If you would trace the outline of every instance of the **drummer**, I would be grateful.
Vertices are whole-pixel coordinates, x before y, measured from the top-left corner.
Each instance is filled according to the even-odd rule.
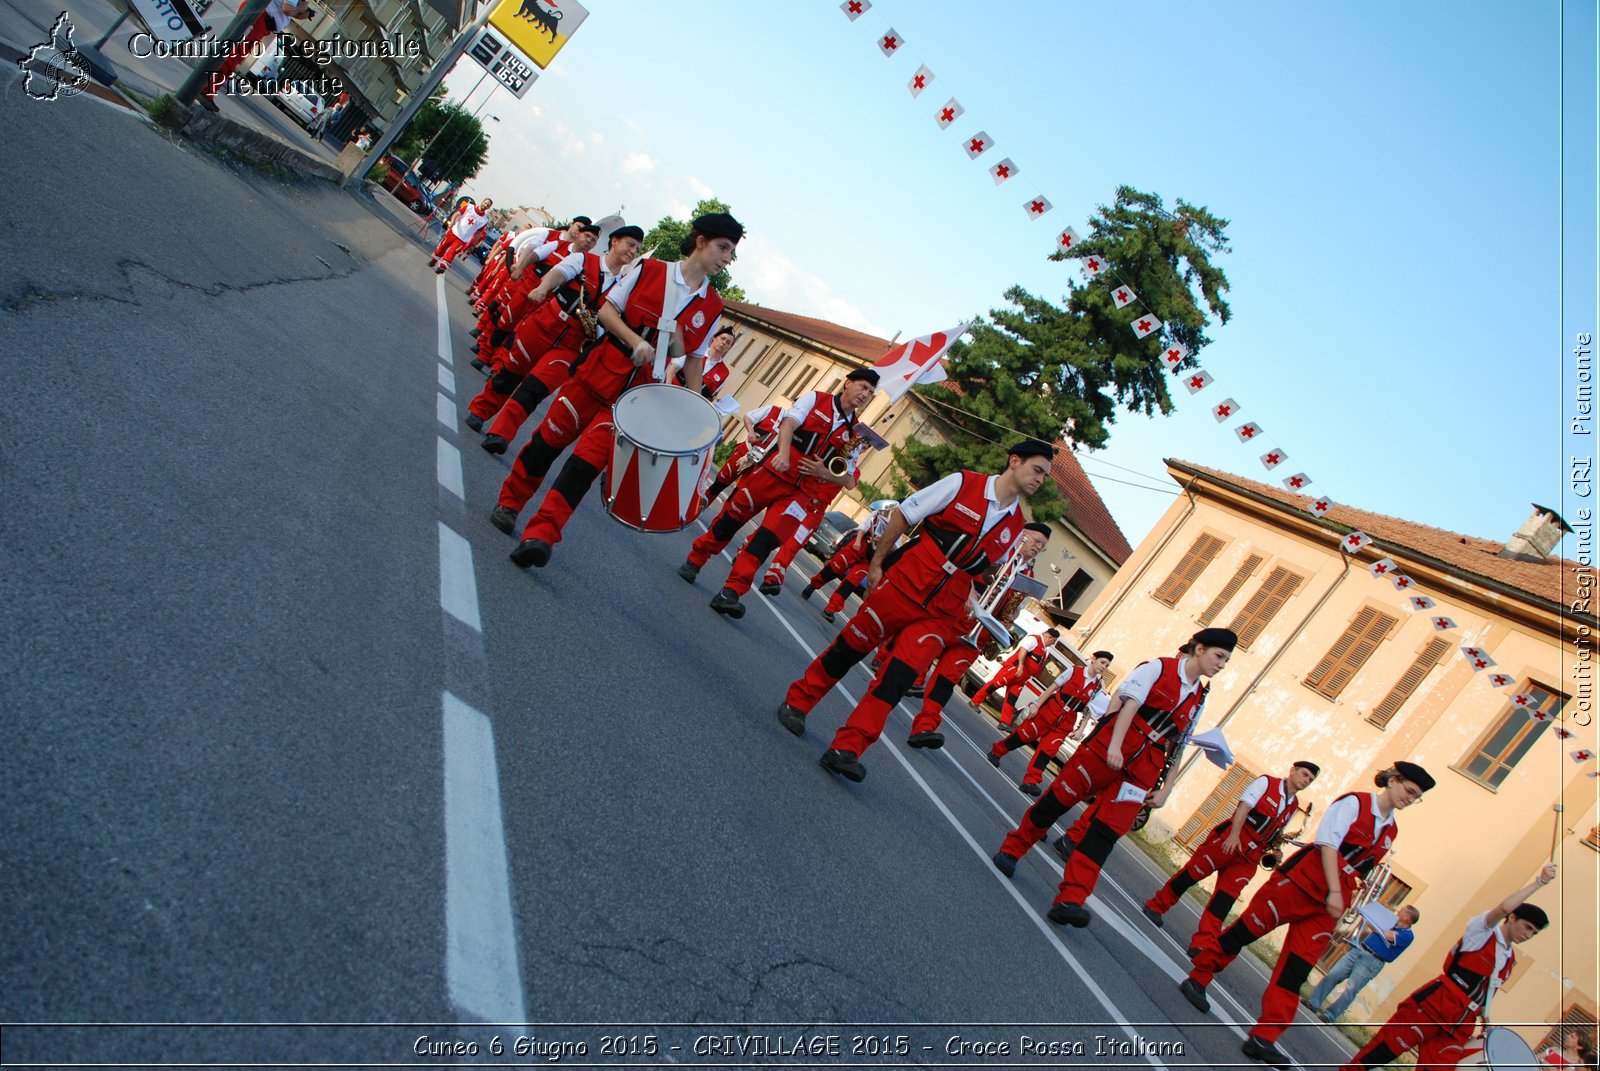
[[[647,258],[613,288],[597,313],[606,335],[556,394],[543,420],[519,455],[504,483],[490,521],[507,534],[514,530],[517,514],[537,490],[556,457],[570,444],[577,443],[510,557],[521,568],[545,566],[573,511],[610,460],[614,436],[610,408],[626,389],[654,381],[657,355],[684,354],[683,385],[697,393],[701,388],[703,363],[722,320],[723,301],[709,278],[730,264],[744,228],[731,214],[715,213],[697,217],[680,249],[684,259],[672,263]],[[672,323],[672,337],[658,338],[661,322]]]
[[[1534,879],[1485,912],[1469,919],[1462,937],[1448,953],[1442,973],[1403,1000],[1389,1020],[1341,1071],[1355,1071],[1388,1065],[1414,1049],[1417,1068],[1456,1068],[1470,1053],[1469,1044],[1481,1022],[1487,1023],[1492,999],[1511,974],[1515,961],[1514,945],[1525,942],[1547,927],[1550,919],[1544,908],[1524,902],[1538,890],[1556,879],[1557,867],[1548,862]]]
[[[804,734],[807,715],[848,670],[881,644],[890,643],[891,654],[820,760],[825,769],[858,783],[866,777],[859,757],[881,734],[891,708],[964,630],[975,580],[999,566],[1025,528],[1021,501],[1037,492],[1049,475],[1054,451],[1048,443],[1029,438],[1010,447],[1004,470],[989,476],[968,470],[952,473],[908,497],[893,510],[868,569],[868,597],[831,645],[792,683],[776,713],[781,724],[796,736]],[[922,526],[917,536],[890,557],[889,550],[916,523]]]

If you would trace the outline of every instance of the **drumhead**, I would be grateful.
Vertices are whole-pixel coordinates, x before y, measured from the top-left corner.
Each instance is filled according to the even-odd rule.
[[[713,444],[720,435],[720,423],[716,409],[698,393],[675,385],[651,383],[630,389],[619,398],[614,409],[614,422],[619,433],[638,445],[658,454],[696,454]]]
[[[1496,1068],[1538,1067],[1534,1051],[1522,1037],[1509,1028],[1493,1027],[1487,1031],[1483,1052],[1489,1067]]]

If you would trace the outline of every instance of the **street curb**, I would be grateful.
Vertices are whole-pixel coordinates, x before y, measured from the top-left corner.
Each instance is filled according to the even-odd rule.
[[[303,177],[337,184],[343,181],[343,175],[338,169],[299,150],[241,124],[194,105],[185,109],[177,105],[178,114],[183,117],[170,128],[179,135],[193,141],[225,150],[250,163],[279,168]]]

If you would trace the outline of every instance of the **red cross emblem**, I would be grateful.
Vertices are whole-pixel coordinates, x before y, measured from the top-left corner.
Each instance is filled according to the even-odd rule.
[[[1151,329],[1151,325],[1149,319],[1141,319],[1138,323],[1138,329],[1142,331],[1147,331]]]
[[[948,124],[954,121],[954,108],[947,107],[941,110],[940,118],[941,122]]]
[[[926,87],[926,81],[924,75],[919,74],[914,76],[913,83],[916,89],[920,90]]]
[[[1502,687],[1510,682],[1510,678],[1501,674],[1491,676],[1490,681],[1493,686],[1498,687]]]
[[[996,168],[996,173],[1000,178],[1004,179],[1009,177],[1011,172],[1009,168],[1002,164]]]
[[[971,153],[976,154],[982,152],[986,146],[982,139],[974,138],[969,141],[968,149]]]
[[[1044,212],[1044,203],[1038,199],[1030,203],[1030,210],[1036,214]]]
[[[851,0],[849,7],[850,13],[858,15],[864,11],[861,4],[858,0]]]
[[[1176,363],[1181,360],[1182,354],[1178,348],[1170,348],[1166,353],[1166,358],[1169,362]]]
[[[1125,301],[1129,300],[1126,290],[1119,290],[1117,293],[1117,299],[1121,301]]]
[[[898,40],[892,35],[886,35],[883,39],[882,43],[884,48],[890,51],[895,50],[899,45]]]
[[[1225,418],[1231,414],[1232,410],[1231,406],[1224,404],[1217,406],[1216,413],[1219,418]],[[1275,454],[1268,457],[1276,460]]]
[[[1290,484],[1295,489],[1299,489],[1305,482],[1299,477],[1290,477]],[[1383,567],[1379,567],[1378,572],[1381,573],[1386,571]]]
[[[1059,237],[1059,243],[1064,248],[1070,247],[1074,240],[1074,236],[1069,232],[1063,232]],[[1091,267],[1097,266],[1097,262],[1091,262]]]
[[[1257,431],[1254,427],[1248,425],[1239,429],[1241,435],[1246,439],[1252,438]]]
[[[1269,452],[1266,456],[1268,463],[1274,465],[1278,464],[1282,456],[1275,452]]]
[[[1190,388],[1197,390],[1202,388],[1205,384],[1204,378],[1198,376],[1194,376],[1189,381]]]
[[[1353,535],[1346,538],[1346,542],[1354,546],[1359,547],[1361,542],[1359,538]]]
[[[1101,265],[1097,258],[1091,258],[1086,261],[1086,265],[1093,271],[1100,271]]]
[[[1450,624],[1449,620],[1445,618],[1436,618],[1434,621],[1435,627],[1442,630],[1448,628]]]
[[[1411,582],[1408,577],[1400,576],[1395,579],[1394,583],[1397,587],[1402,590],[1409,587]]]
[[[1474,659],[1472,664],[1473,664],[1475,668],[1480,669],[1486,668],[1488,663],[1481,659]]]

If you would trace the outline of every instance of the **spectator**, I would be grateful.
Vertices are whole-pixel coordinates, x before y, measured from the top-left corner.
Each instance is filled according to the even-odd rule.
[[[1560,1047],[1549,1047],[1539,1054],[1539,1059],[1543,1065],[1553,1068],[1595,1068],[1597,1057],[1595,1042],[1592,1035],[1577,1026],[1569,1026],[1563,1029]]]
[[[362,125],[355,130],[351,139],[360,151],[365,152],[369,151],[373,143],[374,135],[368,126]]]
[[[349,103],[350,98],[348,91],[342,91],[331,106],[318,113],[307,126],[307,134],[320,141],[329,126],[335,121],[342,116]]]
[[[1308,995],[1306,1003],[1326,1023],[1338,1020],[1363,988],[1372,981],[1387,963],[1392,962],[1409,947],[1415,937],[1411,929],[1421,916],[1416,908],[1409,905],[1401,908],[1394,928],[1388,931],[1374,932],[1353,948],[1330,970]],[[1342,981],[1347,981],[1344,991],[1325,1012],[1323,1008],[1334,988]]]

